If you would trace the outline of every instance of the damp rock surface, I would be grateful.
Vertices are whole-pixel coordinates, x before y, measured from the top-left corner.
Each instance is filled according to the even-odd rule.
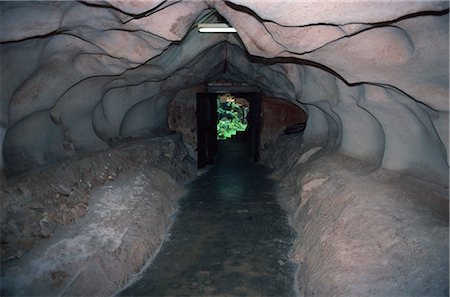
[[[255,164],[245,157],[245,144],[225,141],[220,143],[218,161],[209,171],[191,183],[186,196],[181,199],[177,216],[161,249],[147,269],[141,272],[139,279],[117,295],[122,296],[295,296],[294,283],[295,265],[289,260],[288,256],[295,234],[288,224],[286,215],[276,201],[274,182],[268,178],[270,172],[267,168]]]

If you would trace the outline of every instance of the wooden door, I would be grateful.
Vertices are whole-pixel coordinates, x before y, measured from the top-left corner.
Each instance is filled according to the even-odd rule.
[[[217,106],[216,95],[212,93],[197,93],[197,135],[198,165],[198,169],[213,163],[214,157],[217,151]]]
[[[253,92],[247,93],[231,93],[236,97],[241,98],[245,98],[250,104],[250,108],[248,116],[248,129],[247,140],[249,143],[249,147],[252,157],[255,162],[259,162],[259,157],[260,135],[262,123],[261,108],[261,93]]]
[[[259,148],[260,144],[261,118],[261,93],[249,93],[250,101],[250,110],[251,132],[250,130],[251,136],[251,151],[254,161],[257,162],[259,161]]]

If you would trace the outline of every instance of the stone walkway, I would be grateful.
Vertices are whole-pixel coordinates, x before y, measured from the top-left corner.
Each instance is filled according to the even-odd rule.
[[[295,234],[289,225],[285,214],[275,200],[274,184],[268,177],[269,172],[267,168],[255,164],[247,156],[244,143],[227,141],[220,143],[218,157],[215,165],[209,171],[192,182],[189,187],[189,192],[180,202],[180,208],[169,235],[154,260],[138,281],[118,294],[122,296],[295,296],[293,281],[295,266],[289,261],[288,256]]]

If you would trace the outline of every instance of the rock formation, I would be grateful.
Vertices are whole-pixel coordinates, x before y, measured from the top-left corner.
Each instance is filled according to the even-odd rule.
[[[103,151],[130,139],[159,137],[169,134],[168,115],[171,101],[185,91],[201,83],[219,79],[247,83],[260,89],[264,96],[285,99],[307,111],[308,122],[302,138],[291,146],[320,147],[344,157],[367,162],[373,170],[391,170],[431,182],[448,190],[449,154],[449,5],[448,1],[362,1],[344,2],[232,0],[178,1],[124,1],[120,0],[102,1],[87,0],[78,2],[68,1],[4,1],[0,2],[0,173],[13,176]],[[202,21],[213,22],[224,20],[237,29],[237,34],[202,34],[197,31],[197,24]],[[327,182],[320,177],[309,180],[305,176],[297,190],[314,187]],[[312,288],[312,292],[327,294],[334,291],[318,291]],[[295,171],[283,178],[296,178]],[[298,203],[306,203],[305,192]],[[319,281],[315,278],[313,288],[319,288]]]
[[[258,1],[183,1],[177,2],[155,1],[80,2],[1,2],[1,49],[2,61],[1,120],[4,168],[11,173],[26,171],[81,154],[101,150],[127,137],[146,137],[165,133],[168,103],[178,91],[209,79],[221,77],[248,82],[257,86],[266,94],[286,99],[304,107],[312,115],[306,133],[309,137],[332,144],[346,155],[370,161],[385,168],[404,171],[445,182],[448,166],[448,3],[435,1],[387,2],[381,5],[374,2],[334,3],[283,2],[276,4]],[[195,25],[205,14],[216,11],[208,21],[220,15],[237,29],[237,35],[197,33]]]

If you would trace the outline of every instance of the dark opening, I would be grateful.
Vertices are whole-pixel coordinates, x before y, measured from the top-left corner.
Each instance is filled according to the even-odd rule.
[[[231,138],[247,143],[252,157],[256,163],[259,159],[259,150],[261,123],[261,93],[252,92],[248,93],[228,93],[224,94],[212,93],[197,93],[197,139],[198,161],[198,169],[213,163],[218,150],[218,141],[224,141]]]
[[[217,112],[218,116],[217,123],[217,140],[223,140],[241,138],[246,136],[248,126],[248,122],[247,118],[249,113],[250,103],[244,98],[237,98],[227,92],[226,94],[217,95]]]

